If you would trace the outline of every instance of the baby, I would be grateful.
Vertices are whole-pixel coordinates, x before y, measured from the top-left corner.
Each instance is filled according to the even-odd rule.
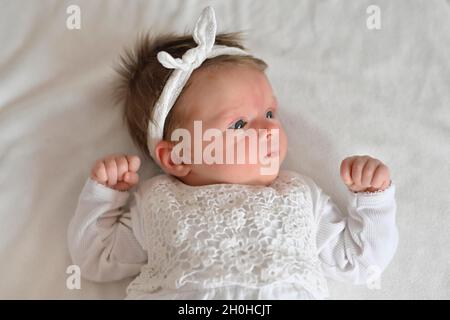
[[[391,182],[389,170],[381,161],[367,156],[353,156],[341,161],[340,174],[348,189],[348,214],[344,215],[333,202],[310,178],[294,172],[278,170],[287,153],[287,138],[277,114],[277,101],[265,73],[266,64],[248,53],[241,44],[237,34],[216,34],[215,12],[209,7],[202,12],[192,36],[165,36],[152,39],[145,37],[139,42],[135,52],[128,52],[120,71],[123,81],[120,92],[125,102],[125,117],[131,135],[137,146],[165,172],[140,183],[129,206],[129,210],[125,208],[131,188],[138,185],[141,158],[131,155],[112,155],[97,161],[82,191],[76,212],[69,226],[68,239],[72,259],[81,269],[82,276],[93,281],[113,281],[137,275],[127,288],[128,299],[322,299],[328,296],[326,277],[363,284],[379,276],[388,264],[396,251],[398,236],[395,220],[395,187]],[[233,161],[240,150],[245,161]],[[200,134],[203,139],[189,139]]]

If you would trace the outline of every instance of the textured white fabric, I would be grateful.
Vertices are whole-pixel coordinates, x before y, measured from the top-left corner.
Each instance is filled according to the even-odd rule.
[[[283,171],[269,187],[226,184],[195,187],[189,186],[170,176],[160,175],[141,183],[129,212],[121,208],[129,193],[112,190],[89,179],[82,192],[76,213],[70,225],[69,246],[73,262],[81,266],[83,276],[94,281],[111,281],[142,273],[128,286],[128,298],[139,299],[218,298],[226,296],[243,299],[314,298],[326,298],[328,293],[324,276],[363,285],[368,278],[370,268],[377,267],[381,273],[393,256],[397,246],[398,236],[395,221],[395,185],[382,192],[356,194],[349,192],[349,214],[346,219],[326,194],[309,178],[290,171]]]
[[[328,296],[326,284],[317,255],[315,225],[311,195],[303,181],[283,172],[269,188],[260,186],[246,186],[234,184],[220,184],[198,187],[191,187],[170,176],[162,175],[150,180],[144,187],[147,191],[136,198],[137,209],[143,219],[144,245],[148,253],[148,264],[142,268],[141,273],[129,287],[129,292],[138,291],[144,294],[154,292],[160,289],[198,290],[238,285],[247,288],[258,288],[285,282],[297,284],[299,290],[305,288],[316,297],[321,298]]]
[[[137,291],[130,291],[126,298],[128,300],[146,300],[150,299],[155,300],[237,300],[310,300],[316,300],[317,298],[307,291],[300,287],[299,287],[292,283],[278,283],[257,288],[245,287],[238,285],[220,287],[197,290],[177,290],[169,289],[163,290],[153,293],[144,293]]]
[[[134,46],[137,33],[150,30],[154,34],[190,31],[196,18],[205,6],[210,5],[215,9],[220,32],[245,31],[245,46],[268,63],[268,76],[280,105],[279,114],[289,139],[289,148],[284,168],[303,173],[314,179],[345,213],[347,192],[339,177],[339,164],[344,157],[355,154],[369,154],[382,160],[389,166],[397,188],[399,247],[393,261],[384,273],[379,291],[329,280],[330,297],[344,299],[450,299],[450,231],[449,161],[450,157],[450,60],[450,3],[445,0],[424,1],[420,0],[335,1],[297,0],[169,0],[126,1],[122,0],[83,0],[71,1],[49,0],[0,1],[0,294],[1,299],[74,299],[123,298],[131,277],[121,281],[97,283],[82,279],[80,291],[66,288],[67,268],[72,262],[66,243],[67,226],[75,211],[78,198],[91,168],[97,159],[111,153],[140,153],[132,144],[122,120],[122,109],[113,103],[111,82],[117,77],[113,70],[124,47]],[[67,6],[78,3],[81,10],[81,30],[68,30],[65,25]],[[377,3],[381,10],[381,30],[367,30],[367,6]],[[144,160],[140,174],[142,181],[158,173],[157,167]],[[126,213],[120,221],[128,221]]]
[[[212,7],[206,7],[202,12],[195,26],[193,33],[193,38],[198,46],[188,50],[183,54],[182,58],[173,58],[169,53],[162,51],[157,54],[157,59],[165,68],[174,69],[169,78],[165,84],[161,94],[154,106],[153,117],[148,124],[148,132],[147,143],[150,154],[155,161],[158,161],[155,155],[155,148],[158,142],[162,141],[165,120],[193,71],[199,67],[207,59],[222,55],[248,55],[248,53],[241,49],[236,47],[229,47],[221,45],[214,45],[217,28],[215,14]]]

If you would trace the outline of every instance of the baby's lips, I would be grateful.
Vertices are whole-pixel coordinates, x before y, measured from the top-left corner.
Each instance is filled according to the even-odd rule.
[[[267,157],[277,157],[279,155],[279,151],[277,150],[273,150],[275,151],[270,151],[267,153]]]

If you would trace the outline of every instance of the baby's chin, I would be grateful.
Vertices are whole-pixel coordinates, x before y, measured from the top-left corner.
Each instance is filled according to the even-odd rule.
[[[231,183],[249,185],[265,186],[269,186],[278,176],[279,171],[279,167],[275,168],[272,168],[266,171],[262,170],[253,173],[251,169],[247,172],[239,175],[236,175],[231,179],[232,174],[230,174],[230,179],[226,179],[228,180],[223,183]]]
[[[182,182],[192,186],[199,186],[215,184],[237,184],[246,185],[269,186],[278,176],[280,168],[279,162],[274,165],[269,166],[259,165],[210,165],[197,167],[186,176],[179,178]]]
[[[231,183],[249,185],[269,186],[278,176],[280,168],[280,161],[275,161],[264,164],[266,165],[260,164],[247,166],[243,167],[227,168],[223,168],[225,170],[218,174],[221,177],[225,179],[224,183]],[[221,170],[222,168],[218,167],[217,170]]]
[[[278,176],[279,170],[276,170],[276,172],[271,174],[263,175],[260,176],[259,183],[260,181],[259,185],[269,186],[269,185],[273,183],[273,182]]]

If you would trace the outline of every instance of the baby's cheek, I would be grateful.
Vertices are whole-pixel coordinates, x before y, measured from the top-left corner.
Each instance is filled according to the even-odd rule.
[[[284,130],[280,130],[281,134],[281,141],[280,141],[283,154],[282,153],[283,159],[279,159],[282,160],[283,160],[287,152],[288,146],[288,139],[286,133],[285,134]]]

